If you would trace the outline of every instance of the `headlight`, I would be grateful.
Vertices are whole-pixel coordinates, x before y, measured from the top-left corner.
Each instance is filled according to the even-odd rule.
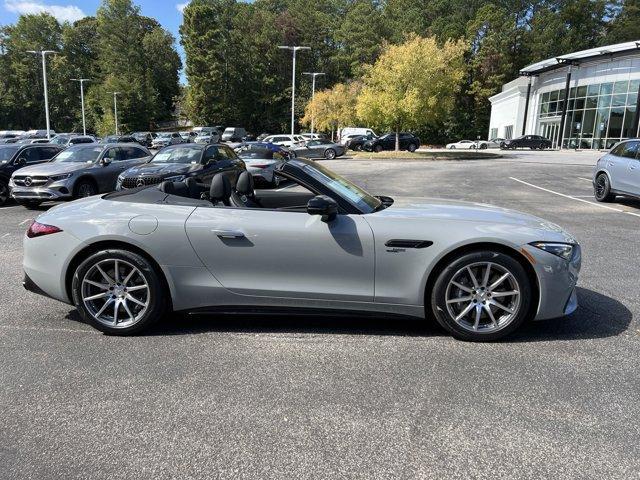
[[[560,257],[568,261],[571,260],[574,250],[574,244],[558,243],[538,242],[534,242],[530,244],[530,245]]]
[[[181,181],[185,179],[185,175],[176,175],[174,176],[166,177],[165,176],[164,181],[170,181],[177,182]]]
[[[72,173],[66,173],[68,174],[63,174],[51,176],[48,178],[52,181],[58,181],[70,178],[72,175]]]

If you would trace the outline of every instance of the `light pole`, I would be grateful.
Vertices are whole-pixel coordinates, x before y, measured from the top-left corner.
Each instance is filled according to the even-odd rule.
[[[87,136],[86,135],[86,126],[85,115],[84,98],[83,85],[85,81],[89,81],[91,80],[87,78],[83,78],[75,79],[73,78],[70,80],[79,82],[80,86],[81,98],[82,120],[83,124],[83,135]]]
[[[113,91],[115,92],[108,92],[113,94],[114,98],[114,109],[115,129],[115,135],[118,135],[118,126],[117,107],[117,95],[121,92],[117,92]]]
[[[291,50],[293,58],[292,89],[292,96],[291,119],[291,135],[293,136],[295,131],[294,127],[295,119],[295,90],[296,68],[296,52],[299,50],[310,50],[310,47],[304,46],[277,46],[281,49]]]
[[[312,103],[315,95],[315,91],[316,77],[319,76],[325,75],[325,73],[321,72],[303,72],[304,75],[308,75],[312,77]],[[311,134],[315,133],[314,132],[314,123],[315,117],[313,108],[312,107],[311,129]]]
[[[30,50],[26,53],[31,53],[37,55],[41,55],[42,59],[43,77],[44,92],[45,108],[46,124],[47,134],[47,139],[50,139],[50,120],[49,115],[48,96],[47,87],[46,64],[46,54],[53,54],[58,53],[52,50],[42,50],[38,51],[34,50]]]

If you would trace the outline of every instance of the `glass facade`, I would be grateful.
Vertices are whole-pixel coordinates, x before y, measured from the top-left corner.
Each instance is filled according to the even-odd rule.
[[[640,80],[623,81],[595,84],[570,88],[567,110],[563,148],[576,148],[589,149],[610,148],[620,140],[637,136],[637,132],[632,131],[636,110]],[[544,93],[540,95],[539,120],[539,131],[549,131],[549,126],[555,124],[559,125],[564,104],[564,89]],[[551,139],[554,145],[559,139]]]

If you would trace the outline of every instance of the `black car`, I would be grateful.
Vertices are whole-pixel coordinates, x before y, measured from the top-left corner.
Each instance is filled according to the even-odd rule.
[[[378,138],[374,135],[370,134],[365,135],[361,135],[357,136],[351,138],[345,142],[345,147],[350,150],[361,151],[365,142]],[[395,144],[394,147],[395,149]]]
[[[140,143],[131,135],[111,135],[104,137],[104,139],[99,143]]]
[[[128,135],[141,145],[146,147],[150,149],[154,138],[151,132],[135,132]]]
[[[383,135],[379,137],[368,140],[363,143],[362,149],[367,151],[380,152],[384,150],[395,150],[396,142],[396,133],[391,132]],[[420,139],[412,133],[402,132],[399,135],[399,142],[400,150],[407,150],[410,152],[414,152],[420,145]]]
[[[220,172],[224,172],[228,177],[232,185],[235,185],[239,174],[246,169],[244,163],[232,149],[226,145],[218,144],[201,144],[192,143],[169,145],[160,151],[147,163],[126,170],[119,176],[116,185],[116,190],[134,188],[161,183],[166,180],[175,182],[184,180],[191,177],[195,178],[199,183],[210,184],[213,176]]]
[[[513,149],[520,148],[541,149],[552,148],[552,142],[548,139],[539,135],[524,135],[517,138],[503,140],[499,145],[501,149]]]
[[[5,144],[0,146],[0,205],[4,205],[9,197],[9,183],[12,173],[23,167],[49,161],[53,157],[60,152],[63,148],[57,145],[47,144]]]

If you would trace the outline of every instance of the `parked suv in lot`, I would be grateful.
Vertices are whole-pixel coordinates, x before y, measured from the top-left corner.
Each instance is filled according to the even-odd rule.
[[[539,135],[524,135],[514,139],[509,139],[503,140],[500,144],[500,149],[513,149],[520,148],[541,149],[552,148],[552,142],[546,138]]]
[[[593,181],[595,199],[601,202],[609,202],[614,200],[617,195],[633,196],[640,199],[640,140],[635,139],[618,143],[611,151],[599,159],[594,170]]]
[[[388,133],[378,137],[365,141],[362,146],[363,150],[378,152],[385,150],[395,150],[396,138],[396,133]],[[411,133],[401,132],[399,135],[400,150],[407,150],[413,153],[420,145],[420,139]]]
[[[16,171],[11,178],[12,198],[28,207],[34,207],[45,201],[86,197],[114,190],[118,175],[124,170],[147,161],[151,158],[151,154],[146,148],[136,144],[85,144],[72,146],[59,153],[52,161],[43,164],[26,167]]]
[[[213,145],[193,143],[169,146],[158,152],[148,163],[130,169],[122,173],[118,178],[116,186],[117,190],[140,187],[149,185],[158,184],[164,181],[181,181],[191,177],[195,178],[199,183],[210,184],[213,176],[219,172],[224,172],[228,177],[232,185],[235,185],[239,173],[245,170],[245,164],[232,149],[225,145]]]
[[[56,145],[46,144],[20,145],[22,144],[4,144],[0,146],[0,206],[5,204],[9,197],[10,191],[9,187],[11,176],[15,171],[21,169],[26,166],[33,165],[48,161],[61,151],[62,147]]]

